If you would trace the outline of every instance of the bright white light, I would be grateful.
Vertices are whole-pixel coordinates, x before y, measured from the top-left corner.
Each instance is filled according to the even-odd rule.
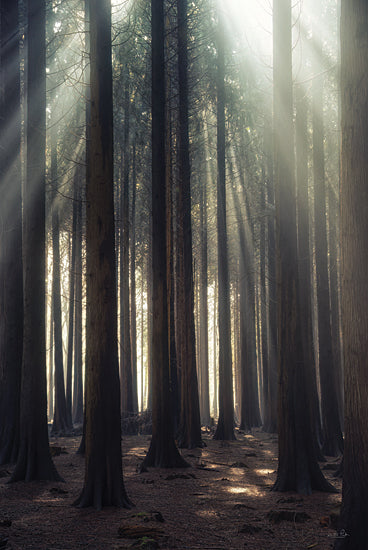
[[[232,35],[237,36],[243,41],[243,47],[247,48],[257,55],[268,56],[272,50],[272,0],[221,0],[221,8],[224,14],[228,15],[228,24]]]

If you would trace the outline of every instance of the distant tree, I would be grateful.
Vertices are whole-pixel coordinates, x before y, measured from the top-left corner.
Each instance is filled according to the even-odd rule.
[[[1,252],[0,271],[0,464],[15,462],[19,447],[19,414],[22,356],[23,322],[22,236],[21,160],[20,158],[21,144],[20,83],[18,0],[11,1],[1,0],[0,5],[0,181],[1,204],[0,209],[1,228],[0,233],[0,248]]]
[[[276,354],[277,314],[276,309],[277,305],[276,292],[275,244],[275,218],[274,211],[275,199],[273,169],[272,138],[272,128],[268,127],[264,144],[265,149],[266,177],[266,198],[265,196],[267,211],[267,247],[268,271],[267,275],[268,283],[268,324],[267,328],[268,350],[268,356],[267,360],[268,370],[264,420],[263,431],[273,433],[277,431],[277,361]],[[264,124],[270,124],[267,119]]]
[[[166,153],[165,92],[164,49],[164,0],[151,0],[152,49],[152,310],[153,314],[152,327],[152,438],[148,452],[143,462],[143,466],[170,467],[183,467],[188,465],[181,456],[175,444],[171,414],[172,410],[170,384],[168,313],[168,277],[166,248],[167,244],[166,209]]]
[[[365,30],[368,26],[368,4],[363,0],[352,2],[343,0],[341,4],[341,101],[342,133],[341,182],[342,317],[345,383],[345,432],[342,505],[340,526],[343,530],[335,543],[334,550],[357,550],[368,546],[367,506],[368,500],[368,464],[366,459],[368,452],[368,387],[367,383],[368,327],[368,289],[367,285],[368,273],[368,219],[367,214],[368,202],[367,185],[368,163],[368,123],[367,112],[368,78],[366,66],[368,51],[368,42]]]
[[[311,382],[309,369],[305,368],[300,320],[299,281],[298,276],[297,231],[294,165],[294,140],[292,83],[291,12],[291,0],[275,0],[273,13],[274,45],[274,64],[273,68],[274,86],[274,118],[273,122],[277,236],[276,245],[277,254],[278,312],[278,415],[279,457],[277,479],[272,489],[279,491],[297,491],[303,494],[309,494],[313,490],[333,490],[332,486],[325,480],[318,464],[313,436],[312,415],[310,403]]]
[[[20,447],[15,468],[10,481],[24,480],[29,481],[38,479],[61,480],[54,466],[50,454],[48,437],[46,387],[45,292],[45,187],[46,81],[45,28],[45,0],[30,0],[28,4],[27,49],[27,154],[26,177],[23,189],[23,243],[24,317],[23,352],[20,415]]]
[[[89,166],[86,194],[87,307],[86,330],[86,407],[85,434],[85,457],[86,465],[84,487],[76,503],[81,507],[93,506],[98,509],[110,505],[129,507],[130,503],[124,488],[122,470],[120,414],[120,397],[117,338],[117,315],[113,189],[113,154],[111,8],[110,0],[89,0],[90,38],[91,124]]]
[[[125,417],[134,413],[132,373],[132,364],[131,345],[130,322],[129,267],[129,237],[130,227],[129,202],[130,149],[129,128],[130,124],[129,93],[129,86],[128,69],[125,67],[123,99],[124,111],[124,123],[122,157],[122,175],[120,199],[121,224],[120,233],[121,236],[120,241],[120,346],[121,350],[120,357],[121,409],[122,416]]]
[[[55,369],[54,373],[55,387],[55,405],[52,429],[52,434],[64,434],[71,430],[72,426],[67,413],[64,377],[63,344],[62,333],[61,285],[60,264],[60,244],[59,239],[60,235],[59,204],[57,189],[58,174],[57,165],[57,136],[55,125],[51,130],[51,171],[52,198],[53,202],[52,207],[52,244],[53,254],[52,259],[53,263],[52,278],[53,321],[54,333],[54,365]]]
[[[223,13],[219,13],[218,18],[217,41],[217,79],[216,83],[217,89],[217,212],[218,260],[218,315],[219,337],[219,417],[214,438],[220,440],[235,440],[232,371],[231,333],[230,310],[230,290],[227,235],[226,206],[225,139],[225,54]]]

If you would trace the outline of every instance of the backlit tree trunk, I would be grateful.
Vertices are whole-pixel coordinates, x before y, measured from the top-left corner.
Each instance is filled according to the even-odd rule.
[[[291,0],[274,0],[273,24],[274,28],[274,65],[273,69],[274,81],[274,154],[276,202],[277,239],[278,329],[278,379],[279,389],[278,412],[279,458],[277,478],[273,489],[279,491],[297,491],[304,494],[310,494],[312,489],[327,490],[333,489],[323,477],[318,464],[314,445],[310,396],[311,383],[309,370],[305,368],[303,352],[300,319],[295,188],[293,126],[291,31]]]

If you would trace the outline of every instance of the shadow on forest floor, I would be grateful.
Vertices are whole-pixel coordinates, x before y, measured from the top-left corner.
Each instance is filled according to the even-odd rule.
[[[84,472],[84,459],[75,453],[79,445],[80,437],[52,438],[50,443],[66,451],[53,459],[66,484],[41,482],[7,484],[12,467],[3,467],[4,477],[0,477],[0,549],[74,550],[78,549],[99,550],[138,548],[156,548],[200,550],[263,550],[300,549],[327,550],[333,547],[336,532],[334,523],[342,495],[319,493],[302,497],[294,493],[275,493],[270,491],[276,475],[277,463],[277,438],[255,429],[250,435],[237,431],[237,441],[228,443],[212,440],[210,434],[202,434],[207,446],[202,449],[182,450],[182,454],[192,465],[191,469],[180,470],[150,469],[147,473],[138,474],[138,468],[149,446],[149,436],[123,436],[123,464],[126,489],[135,506],[132,510],[107,508],[98,513],[92,509],[77,509],[71,505],[82,489]],[[328,469],[323,473],[340,490],[342,482],[333,477],[333,471]],[[338,459],[331,459],[327,464],[338,463]]]

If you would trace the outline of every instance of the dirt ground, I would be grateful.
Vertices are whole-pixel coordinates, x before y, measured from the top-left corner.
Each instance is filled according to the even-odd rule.
[[[83,485],[84,459],[75,453],[79,445],[79,437],[51,439],[51,445],[60,446],[64,452],[53,459],[65,483],[35,482],[7,484],[11,467],[0,469],[0,543],[0,549],[71,550],[82,549],[99,550],[136,548],[147,549],[155,548],[201,550],[297,550],[301,549],[327,550],[332,548],[337,533],[334,520],[341,500],[341,482],[333,477],[332,465],[336,465],[339,460],[333,459],[321,465],[327,478],[340,490],[338,494],[317,493],[306,497],[291,493],[277,493],[269,491],[276,477],[277,459],[277,438],[255,429],[251,434],[237,433],[237,441],[229,443],[213,441],[210,433],[204,433],[205,448],[181,451],[193,467],[182,470],[151,469],[145,473],[138,473],[137,467],[145,456],[149,443],[149,436],[126,436],[123,440],[123,464],[126,489],[135,506],[131,510],[108,508],[98,512],[93,509],[78,509],[72,505]]]

